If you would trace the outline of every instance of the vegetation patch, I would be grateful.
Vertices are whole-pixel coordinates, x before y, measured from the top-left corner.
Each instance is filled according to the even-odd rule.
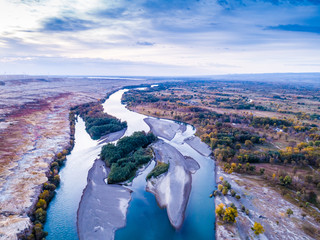
[[[158,162],[156,166],[153,169],[147,176],[146,178],[147,180],[153,177],[155,178],[168,171],[169,167],[169,164],[162,162]]]
[[[102,147],[101,153],[100,155],[102,160],[104,160],[107,166],[111,167],[111,170],[108,176],[108,183],[113,183],[122,182],[127,180],[134,175],[138,167],[148,162],[152,159],[152,151],[146,148],[151,143],[156,140],[156,136],[151,133],[146,134],[145,132],[136,132],[130,136],[124,137],[118,141],[116,145],[111,143],[108,144]]]
[[[122,122],[118,119],[103,112],[103,107],[101,102],[93,102],[77,106],[72,109],[77,114],[81,116],[85,122],[86,130],[91,137],[91,138],[95,140],[99,139],[103,136],[110,133],[119,131],[127,127],[127,122]]]

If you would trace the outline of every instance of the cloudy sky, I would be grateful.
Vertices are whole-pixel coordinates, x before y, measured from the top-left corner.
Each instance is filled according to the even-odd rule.
[[[204,75],[240,73],[305,72],[320,72],[320,0],[0,0],[0,74],[24,74],[113,75]]]

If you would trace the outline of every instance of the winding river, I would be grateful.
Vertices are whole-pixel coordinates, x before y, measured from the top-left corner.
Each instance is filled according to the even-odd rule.
[[[165,209],[160,209],[153,194],[145,191],[146,183],[145,177],[155,165],[154,161],[139,175],[134,179],[130,187],[133,191],[127,214],[127,226],[116,231],[115,240],[129,239],[150,240],[156,239],[174,240],[215,239],[214,222],[214,201],[208,197],[215,185],[214,167],[214,163],[211,158],[203,156],[193,149],[188,144],[184,143],[184,139],[193,135],[195,131],[191,125],[187,125],[186,132],[177,132],[176,136],[170,141],[164,140],[178,150],[185,156],[191,157],[199,163],[200,169],[194,174],[192,174],[192,189],[186,211],[184,224],[178,232],[171,226]],[[69,156],[67,156],[66,166],[60,171],[61,181],[61,185],[57,190],[57,194],[50,204],[47,213],[48,220],[45,225],[45,230],[49,232],[47,240],[61,239],[65,239],[69,240],[78,239],[76,228],[76,219],[77,209],[81,198],[82,192],[86,184],[88,171],[99,153],[101,148],[97,141],[93,141],[86,132],[83,120],[80,118],[76,124],[75,140],[75,147]],[[125,135],[127,136],[136,131],[144,131],[148,132],[150,128],[143,120],[146,116],[128,110],[121,102],[122,95],[129,90],[123,89],[116,92],[109,97],[103,105],[105,112],[129,123]]]

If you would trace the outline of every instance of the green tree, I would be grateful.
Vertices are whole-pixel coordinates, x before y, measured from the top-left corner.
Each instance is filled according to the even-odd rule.
[[[281,184],[285,186],[290,185],[292,183],[292,179],[291,176],[287,175],[282,179],[284,180],[280,180]]]
[[[37,220],[41,223],[44,223],[46,219],[46,211],[41,208],[39,208],[35,211],[35,215],[36,219]]]
[[[293,214],[293,212],[289,207],[286,212],[289,217]]]
[[[38,223],[37,225],[36,223],[33,229],[33,233],[34,239],[39,240],[45,239],[45,238],[48,234],[47,232],[43,231],[43,227],[42,224]]]

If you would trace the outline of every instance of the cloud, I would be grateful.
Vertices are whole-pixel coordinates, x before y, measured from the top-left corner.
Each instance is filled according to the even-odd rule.
[[[93,15],[95,15],[99,17],[109,18],[114,19],[118,19],[124,16],[126,11],[126,8],[125,8],[119,7],[121,8],[111,8],[101,9],[94,11]]]
[[[89,29],[94,27],[94,23],[91,21],[70,17],[51,17],[53,18],[48,18],[43,21],[43,26],[42,30],[45,31],[59,32],[70,31],[74,32],[77,31],[81,31]]]
[[[296,24],[290,24],[286,25],[271,26],[264,28],[267,30],[278,30],[285,31],[300,32],[304,32],[315,33],[320,34],[320,26],[308,26]]]
[[[154,44],[155,43],[144,41],[140,41],[136,42],[137,45],[146,46],[153,46]]]
[[[319,32],[320,6],[318,0],[140,0],[136,1],[126,0],[108,1],[94,0],[88,1],[84,0],[68,1],[60,0],[32,1],[20,1],[0,0],[0,13],[7,21],[0,21],[0,58],[4,59],[0,68],[6,69],[6,62],[13,70],[25,66],[19,61],[10,60],[33,58],[29,61],[22,61],[33,65],[36,71],[36,64],[41,65],[42,70],[48,69],[67,72],[85,64],[98,71],[102,71],[106,65],[111,72],[127,73],[140,71],[144,72],[145,62],[153,62],[147,67],[160,74],[164,72],[165,67],[170,68],[170,75],[175,69],[177,74],[198,73],[209,74],[220,73],[290,71],[313,71],[318,67],[309,63],[320,62]],[[87,68],[82,68],[81,71],[92,71]],[[298,56],[298,62],[291,62]],[[78,59],[85,59],[80,65]],[[49,57],[57,57],[57,61]],[[16,68],[12,67],[16,63]]]

